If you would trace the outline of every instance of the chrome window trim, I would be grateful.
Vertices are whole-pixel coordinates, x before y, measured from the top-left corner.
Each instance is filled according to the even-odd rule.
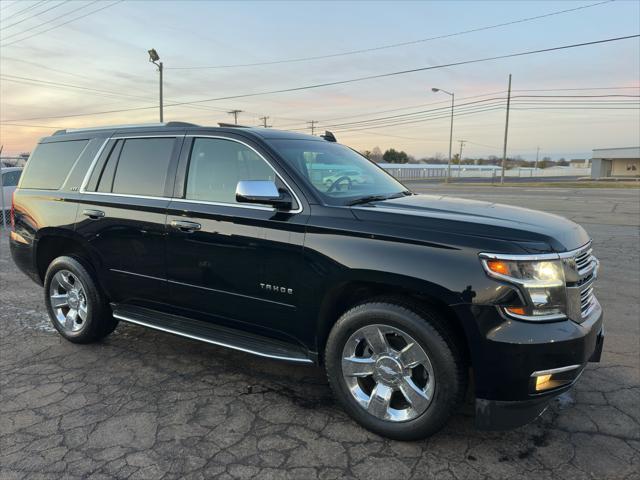
[[[94,193],[92,192],[86,192],[86,187],[88,183],[90,177],[94,170],[98,160],[105,148],[110,139],[111,138],[107,138],[103,143],[98,150],[91,163],[89,168],[86,173],[81,184],[79,192],[82,193]]]
[[[240,204],[236,204],[220,202],[216,202],[203,200],[195,200],[175,198],[171,198],[172,202],[203,204],[208,205],[229,207],[259,210],[275,212],[277,210],[272,207],[258,205]],[[299,213],[292,211],[283,211],[289,213]]]
[[[298,208],[294,210],[282,210],[282,212],[293,214],[301,213],[304,210],[303,205],[295,191],[273,166],[263,155],[250,145],[240,140],[226,136],[214,135],[209,135],[187,134],[185,138],[206,138],[226,140],[241,144],[250,149],[270,167],[278,178],[283,182],[295,199],[298,205]],[[266,209],[272,211],[276,211],[276,209],[271,207],[249,206],[238,204],[222,202],[212,202],[196,200],[191,200],[184,198],[186,199],[174,199],[177,200],[183,200],[198,203],[205,202],[209,204],[223,206],[239,206],[243,208],[257,208],[262,210]],[[187,169],[185,179],[185,183],[188,178],[188,167]]]
[[[177,135],[144,135],[111,137],[106,139],[101,146],[95,156],[81,184],[79,192],[83,194],[147,199],[158,200],[166,200],[184,203],[189,203],[249,209],[275,212],[277,210],[272,207],[256,205],[247,205],[239,203],[229,203],[190,199],[183,199],[174,197],[154,196],[150,196],[104,192],[92,192],[86,191],[86,187],[90,178],[94,171],[98,160],[110,140],[150,138],[178,138],[182,137],[191,138],[211,138],[220,139],[237,142],[245,146],[255,152],[273,171],[289,190],[298,204],[298,208],[294,210],[287,210],[282,212],[293,214],[301,213],[304,210],[303,205],[295,191],[278,172],[269,161],[254,148],[242,141],[223,136],[201,135]]]
[[[66,187],[66,185],[74,169],[77,165],[80,159],[85,152],[89,146],[91,142],[92,141],[88,140],[85,146],[80,153],[74,162],[66,176],[59,189],[57,190],[61,190]]]
[[[86,187],[91,176],[97,164],[99,158],[107,144],[111,140],[129,139],[150,138],[172,138],[176,139],[184,137],[184,135],[157,135],[135,136],[127,136],[111,137],[107,138],[96,154],[84,178],[80,188],[80,193],[93,194],[102,194],[137,198],[160,199],[165,199],[169,197],[161,197],[147,196],[132,194],[119,194],[107,192],[90,192],[86,191]]]
[[[162,197],[150,196],[130,194],[124,194],[104,192],[88,192],[80,192],[88,195],[111,196],[119,197],[134,198],[142,199],[159,200],[171,201],[173,199],[169,197]]]

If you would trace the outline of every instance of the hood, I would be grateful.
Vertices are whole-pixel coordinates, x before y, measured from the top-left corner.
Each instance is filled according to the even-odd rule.
[[[364,221],[407,222],[415,228],[426,229],[463,235],[480,236],[521,243],[539,244],[544,242],[553,252],[564,252],[581,247],[589,241],[589,236],[581,226],[563,217],[535,210],[494,203],[445,196],[429,195],[412,195],[405,197],[391,199],[353,207],[353,214],[359,219]]]

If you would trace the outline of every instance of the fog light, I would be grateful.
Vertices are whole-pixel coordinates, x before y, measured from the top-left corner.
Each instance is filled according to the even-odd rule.
[[[530,378],[529,388],[532,393],[537,393],[545,391],[552,390],[569,385],[579,376],[585,364],[577,364],[568,366],[545,370],[541,370],[533,372]]]
[[[547,389],[551,387],[550,381],[552,377],[552,375],[548,374],[547,375],[543,375],[536,377],[536,391],[539,391]]]

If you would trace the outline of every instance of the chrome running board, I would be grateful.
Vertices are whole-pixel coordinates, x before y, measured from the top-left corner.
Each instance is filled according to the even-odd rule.
[[[242,331],[184,317],[135,306],[113,305],[113,316],[119,320],[191,339],[244,352],[267,358],[300,363],[313,363],[313,361],[301,347],[281,341]]]

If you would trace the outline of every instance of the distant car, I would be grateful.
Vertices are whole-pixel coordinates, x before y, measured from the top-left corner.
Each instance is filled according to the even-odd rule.
[[[1,223],[3,215],[10,210],[12,201],[12,195],[18,185],[23,168],[19,167],[1,167],[2,177],[2,191],[3,201],[0,205],[0,208],[5,210],[0,212],[0,223]]]

